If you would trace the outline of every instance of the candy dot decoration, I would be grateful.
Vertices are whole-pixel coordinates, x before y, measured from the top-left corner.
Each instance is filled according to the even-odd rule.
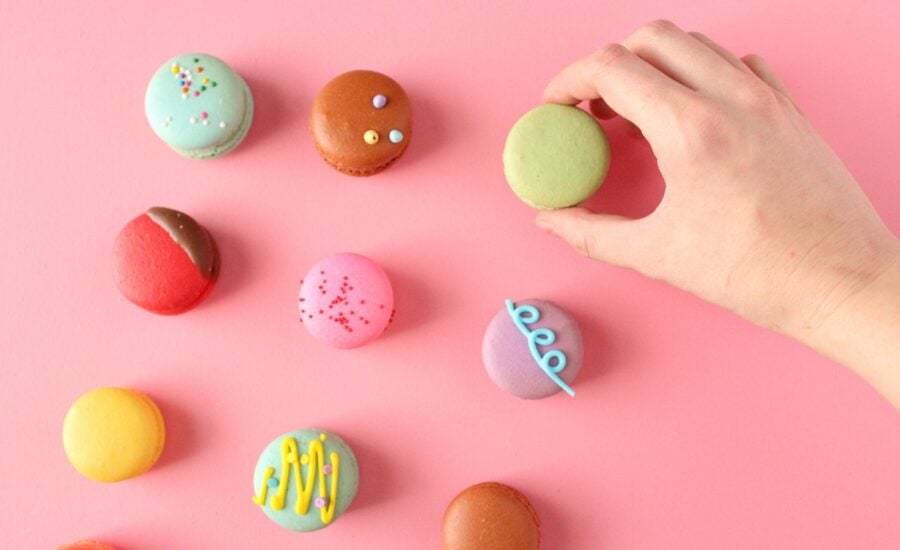
[[[253,479],[254,489],[253,503],[259,506],[268,517],[280,526],[296,531],[306,532],[320,529],[330,525],[347,510],[356,496],[359,480],[357,460],[350,447],[337,435],[317,429],[303,429],[286,433],[273,440],[261,454],[256,466]]]
[[[482,356],[486,372],[493,382],[508,393],[524,399],[544,398],[562,391],[574,396],[571,386],[581,369],[583,362],[583,342],[577,322],[564,310],[552,302],[544,300],[527,300],[515,302],[507,299],[504,306],[491,322],[485,332],[482,347]]]
[[[366,143],[372,145],[378,143],[380,136],[376,131],[372,130],[367,130],[364,134],[363,138]]]
[[[387,103],[387,99],[383,94],[378,94],[373,97],[373,106],[377,109],[381,109],[385,107]]]
[[[393,143],[399,143],[403,141],[404,137],[403,133],[399,130],[394,129],[390,131],[389,136],[389,140]]]
[[[340,253],[320,260],[309,271],[301,282],[298,300],[301,321],[313,338],[333,347],[347,349],[361,346],[379,337],[391,322],[394,309],[394,294],[389,278],[375,262],[361,255],[350,253]]]
[[[176,57],[168,62],[151,78],[145,97],[145,112],[153,130],[164,142],[181,155],[191,158],[203,159],[212,158],[226,154],[239,144],[247,134],[253,117],[253,100],[249,89],[244,81],[222,60],[206,54],[190,54]],[[167,124],[160,122],[167,116],[174,116],[174,121]],[[213,121],[225,121],[230,123],[223,126]]]

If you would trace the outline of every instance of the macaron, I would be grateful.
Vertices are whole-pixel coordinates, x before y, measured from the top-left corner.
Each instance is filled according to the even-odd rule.
[[[134,389],[105,387],[86,392],[72,404],[65,418],[63,426],[63,444],[68,460],[79,473],[92,480],[103,482],[116,482],[135,477],[144,473],[154,466],[163,450],[165,442],[165,424],[160,410],[150,397]]]
[[[442,527],[443,550],[535,550],[539,548],[540,540],[540,521],[538,515],[526,497],[514,488],[495,482],[485,482],[469,487],[454,498],[445,512]]]
[[[394,311],[394,294],[390,280],[382,268],[371,259],[355,253],[339,253],[320,260],[310,269],[301,282],[298,301],[301,321],[313,338],[333,347],[346,349],[358,347],[372,341],[382,334],[392,320]]]
[[[113,260],[116,280],[121,293],[133,303],[151,312],[169,315],[185,312],[202,302],[213,288],[219,273],[219,254],[214,241],[206,229],[188,215],[172,209],[161,207],[153,207],[129,222],[119,233],[113,248]]]
[[[112,546],[101,542],[93,541],[80,541],[75,543],[58,547],[57,550],[117,550]]]
[[[280,435],[267,446],[261,454],[256,466],[253,479],[255,493],[252,499],[272,521],[285,528],[303,532],[318,530],[330,525],[347,510],[357,494],[359,479],[357,460],[350,447],[337,435],[322,429],[302,429]]]
[[[187,53],[173,58],[164,63],[152,77],[146,91],[145,100],[145,114],[153,130],[162,141],[184,157],[199,159],[213,158],[224,155],[233,149],[244,139],[252,123],[254,105],[252,95],[245,81],[223,61],[211,55],[200,53]]]
[[[547,397],[561,391],[575,395],[571,385],[581,369],[583,360],[583,343],[578,323],[564,309],[552,302],[544,300],[506,300],[504,306],[490,322],[485,332],[482,345],[482,357],[487,374],[494,383],[506,392],[524,399],[535,399]]]
[[[520,200],[533,207],[541,209],[557,209],[576,205],[587,199],[599,188],[607,174],[610,160],[610,150],[604,130],[591,115],[576,107],[556,104],[545,104],[531,110],[519,119],[508,134],[503,153],[504,172],[509,185]]]
[[[369,176],[384,170],[404,153],[411,139],[412,115],[409,98],[403,88],[391,78],[383,74],[367,70],[354,70],[337,76],[323,87],[315,99],[310,120],[310,129],[317,149],[323,159],[339,172],[356,176]]]

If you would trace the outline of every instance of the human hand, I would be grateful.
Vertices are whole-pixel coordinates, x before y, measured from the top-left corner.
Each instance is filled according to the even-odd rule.
[[[759,56],[738,57],[699,33],[687,33],[668,21],[656,21],[640,28],[621,44],[610,44],[561,71],[543,93],[545,101],[571,105],[589,99],[593,113],[603,119],[618,114],[637,125],[650,144],[666,183],[665,195],[654,213],[638,221],[574,208],[539,213],[537,224],[564,239],[585,255],[661,279],[729,309],[754,322],[802,339],[827,321],[836,310],[900,260],[897,241],[886,228],[851,175],[797,107],[786,87]]]

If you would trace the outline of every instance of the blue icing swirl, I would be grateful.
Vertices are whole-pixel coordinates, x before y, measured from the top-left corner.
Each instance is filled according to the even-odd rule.
[[[505,303],[510,316],[521,333],[526,337],[531,354],[538,365],[561,389],[571,396],[575,397],[575,392],[557,375],[564,370],[568,361],[564,352],[556,349],[552,349],[541,355],[538,346],[552,346],[556,339],[556,334],[548,328],[531,329],[527,326],[537,323],[540,319],[540,313],[536,307],[525,304],[517,306],[508,298]]]

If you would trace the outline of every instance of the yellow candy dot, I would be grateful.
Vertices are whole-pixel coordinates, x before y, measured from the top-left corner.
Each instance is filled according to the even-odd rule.
[[[376,131],[372,130],[367,130],[364,134],[364,141],[368,144],[374,144],[378,143],[379,139],[379,135]]]
[[[176,64],[173,64],[171,68],[171,72],[173,73],[177,73],[180,71],[180,67]]]
[[[204,78],[206,77],[202,78],[202,84],[208,84],[209,81],[208,78]]]
[[[321,433],[319,437],[322,442],[326,441],[327,439],[327,435],[323,433]]]
[[[309,456],[306,454],[302,454],[300,458],[300,459],[301,464],[305,464],[304,465],[309,463]]]

